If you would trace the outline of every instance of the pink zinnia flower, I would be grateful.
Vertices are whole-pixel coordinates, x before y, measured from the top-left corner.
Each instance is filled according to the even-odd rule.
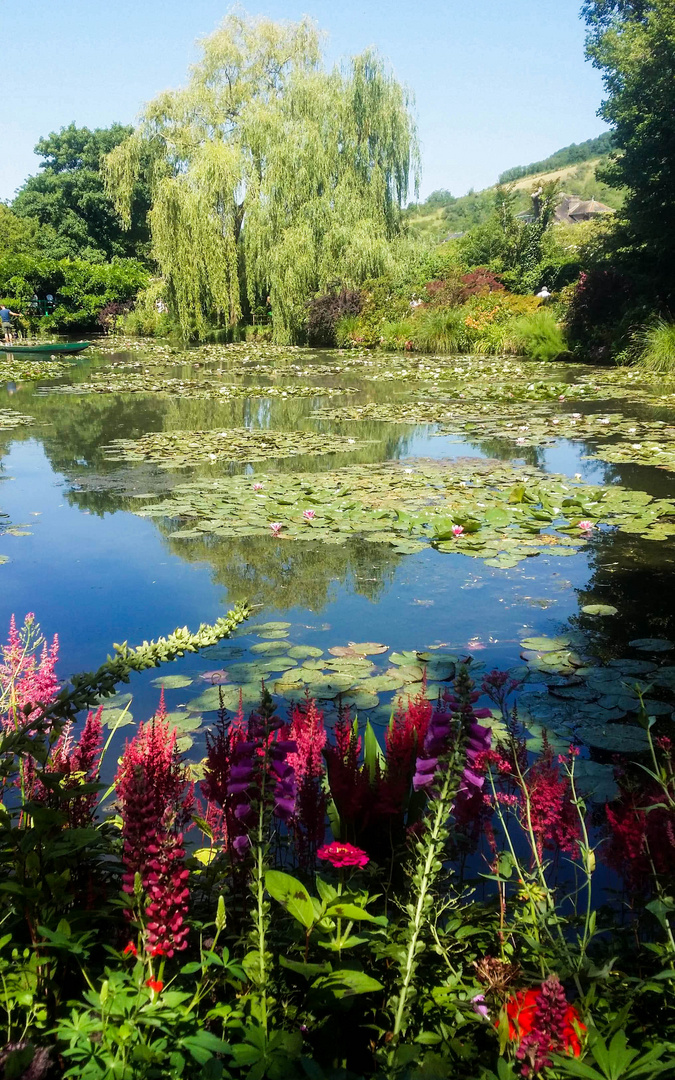
[[[270,528],[274,537],[278,537],[283,527],[283,522],[274,522],[270,524]]]
[[[335,868],[365,867],[370,860],[366,852],[350,844],[335,842],[320,848],[317,852],[318,858],[329,862]]]
[[[453,525],[452,530],[452,534],[456,537],[461,536],[464,532],[463,526],[459,525]]]
[[[315,511],[311,509],[307,509],[303,511],[303,519],[310,521],[315,518]]]
[[[579,529],[583,532],[589,532],[593,530],[594,526],[593,522],[587,520],[583,520],[578,523]]]

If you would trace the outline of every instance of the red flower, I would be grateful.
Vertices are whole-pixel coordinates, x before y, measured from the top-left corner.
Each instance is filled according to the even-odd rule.
[[[127,945],[123,951],[123,955],[131,954],[135,957],[139,954],[136,946],[131,940]]]
[[[567,1002],[564,989],[556,976],[551,976],[538,987],[516,993],[506,1004],[510,1040],[517,1044],[516,1056],[521,1063],[521,1074],[526,1077],[539,1073],[543,1067],[550,1065],[549,1053],[565,1053],[577,1057],[581,1055],[580,1033],[587,1031],[576,1008]]]
[[[354,867],[364,867],[370,860],[366,852],[350,844],[343,844],[336,841],[331,844],[322,846],[317,852],[318,859],[329,861],[333,867],[337,868]]]
[[[145,985],[149,987],[153,992],[160,993],[162,990],[164,985],[161,980],[156,980],[153,978],[147,979]]]

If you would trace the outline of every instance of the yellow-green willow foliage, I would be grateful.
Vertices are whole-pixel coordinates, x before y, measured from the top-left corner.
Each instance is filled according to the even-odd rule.
[[[307,300],[336,279],[352,285],[387,271],[392,263],[391,241],[400,230],[400,210],[419,160],[409,95],[370,51],[351,60],[346,68],[327,71],[321,63],[320,36],[313,22],[280,23],[236,13],[228,16],[219,29],[201,42],[202,56],[184,88],[161,94],[148,105],[134,134],[107,157],[107,184],[122,216],[128,219],[130,194],[141,161],[151,160],[153,250],[165,280],[170,301],[185,334],[205,331],[207,317],[214,314],[234,324],[241,317],[241,298],[246,293],[251,304],[271,298],[275,338],[282,342],[296,340],[302,327]]]

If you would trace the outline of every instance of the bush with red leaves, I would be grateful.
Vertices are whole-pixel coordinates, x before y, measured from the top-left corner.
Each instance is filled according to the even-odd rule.
[[[362,297],[359,290],[351,290],[343,287],[340,291],[330,290],[323,294],[317,296],[308,303],[307,332],[308,344],[312,346],[324,346],[328,347],[336,345],[335,329],[339,320],[345,316],[358,316],[362,309]]]

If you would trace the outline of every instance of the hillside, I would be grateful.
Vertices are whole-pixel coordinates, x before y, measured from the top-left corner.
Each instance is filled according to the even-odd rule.
[[[566,192],[585,198],[594,198],[617,210],[623,202],[623,193],[596,179],[596,168],[605,161],[609,153],[608,138],[604,135],[597,139],[563,148],[543,161],[530,166],[517,166],[501,174],[499,182],[511,184],[518,195],[516,212],[529,209],[531,192],[543,182],[557,179]],[[464,196],[454,197],[446,190],[434,192],[422,203],[409,205],[407,219],[412,232],[431,241],[442,239],[450,234],[464,232],[488,219],[494,205],[495,185],[481,191],[468,193]],[[580,156],[595,147],[596,155],[581,161]],[[598,155],[597,148],[607,147],[606,151]],[[537,164],[546,168],[536,171]]]

